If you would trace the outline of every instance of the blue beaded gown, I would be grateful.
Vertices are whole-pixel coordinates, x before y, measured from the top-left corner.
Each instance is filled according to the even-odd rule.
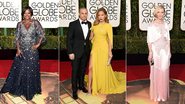
[[[42,43],[44,40],[44,31],[40,23],[36,20],[32,20],[32,22],[29,28],[27,30],[23,22],[19,22],[17,25],[16,31],[15,34],[15,40],[16,44],[18,42],[20,50],[21,50],[22,54],[21,56],[15,56],[13,63],[7,78],[3,87],[0,92],[3,93],[9,92],[11,94],[19,96],[24,96],[27,100],[31,100],[34,96],[36,94],[41,94],[41,86],[40,73],[39,54],[37,49],[35,50],[32,49],[32,46],[38,42],[40,38],[41,40],[42,38]]]

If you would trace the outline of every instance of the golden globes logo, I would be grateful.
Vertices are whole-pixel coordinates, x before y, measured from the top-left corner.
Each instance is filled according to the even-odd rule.
[[[157,0],[139,0],[139,28],[144,31],[146,31],[150,23],[152,23],[155,18],[153,14],[154,11],[158,5],[163,5],[165,9],[165,13],[163,14],[165,14],[164,21],[169,25],[169,29],[171,30],[173,26],[173,18],[174,0],[163,0],[165,1]]]
[[[73,20],[77,19],[76,16],[76,10],[77,12],[76,7],[76,2],[75,1],[77,0],[73,1],[75,0],[61,0],[60,3],[59,8],[60,6],[60,9],[59,14],[60,12],[59,18],[63,19],[64,20]]]
[[[32,2],[30,6],[32,7],[33,11],[33,18],[41,22],[57,22],[58,20],[58,3],[52,2]]]
[[[118,11],[119,7],[118,9],[119,1],[120,0],[89,0],[89,2],[88,2],[90,5],[89,10],[90,14],[91,14],[89,19],[94,20],[95,20],[95,16],[96,12],[99,8],[104,7],[105,8],[107,12],[109,17],[108,16],[109,20],[117,20],[118,18]]]
[[[19,21],[19,8],[15,8],[14,5],[14,3],[12,2],[7,1],[7,2],[0,1],[0,21]]]
[[[156,6],[161,5],[161,4],[164,5],[165,9],[165,17],[164,20],[167,21],[165,22],[169,24],[171,20],[170,19],[171,15],[170,12],[172,11],[170,11],[172,8],[172,4],[168,3],[156,3],[148,2],[150,3],[144,2],[141,4],[142,9],[143,9],[141,13],[142,13],[142,17],[143,17],[142,23],[151,23],[154,19],[153,10],[154,10]]]

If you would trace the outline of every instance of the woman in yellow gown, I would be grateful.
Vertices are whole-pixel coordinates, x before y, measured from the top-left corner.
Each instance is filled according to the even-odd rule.
[[[92,30],[90,40],[91,38],[92,44],[92,48],[90,58],[89,67],[88,86],[88,90],[90,94],[95,95],[100,93],[101,94],[106,94],[121,93],[125,91],[125,84],[123,83],[125,80],[123,74],[124,73],[118,72],[120,73],[115,73],[112,69],[111,65],[110,64],[110,59],[112,58],[113,38],[112,26],[109,23],[109,21],[107,17],[107,11],[103,8],[99,8],[96,14],[96,19],[91,29]]]

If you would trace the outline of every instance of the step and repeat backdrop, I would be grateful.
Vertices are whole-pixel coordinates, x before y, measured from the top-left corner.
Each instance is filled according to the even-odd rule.
[[[29,5],[33,10],[33,18],[39,20],[44,28],[51,28],[64,27],[68,27],[69,23],[70,22],[75,20],[78,19],[79,15],[79,0],[29,0]],[[103,7],[107,10],[109,19],[111,24],[115,27],[119,26],[120,22],[121,1],[122,0],[86,0],[86,4],[88,11],[88,20],[92,22],[95,20],[95,16],[97,9]],[[0,0],[0,27],[3,28],[15,28],[17,23],[17,22],[21,21],[22,17],[21,15],[22,9],[22,0]]]
[[[171,52],[174,54],[185,54],[185,28],[185,0],[126,0],[126,24],[127,44],[127,53],[130,54],[148,54],[147,42],[146,41],[147,32],[147,28],[152,21],[154,20],[154,17],[153,13],[157,5],[163,5],[165,9],[165,14],[164,21],[168,24],[170,28],[171,48]]]
[[[88,20],[92,22],[95,20],[95,16],[97,9],[103,7],[107,10],[110,22],[111,23],[113,27],[115,27],[119,26],[120,22],[120,18],[121,4],[121,0],[86,0],[86,4],[88,12]],[[59,16],[60,20],[59,25],[61,27],[68,27],[69,23],[70,22],[75,20],[78,19],[79,13],[79,0],[60,0],[59,9]]]
[[[14,42],[13,44],[15,30],[17,23],[21,21],[23,17],[22,18],[21,12],[22,14],[22,9],[27,5],[29,5],[33,10],[33,14],[32,18],[37,20],[40,21],[40,22],[46,33],[47,42],[48,43],[42,46],[41,49],[58,49],[58,34],[62,43],[63,44],[59,47],[62,49],[66,49],[65,37],[66,39],[67,27],[68,27],[70,22],[78,19],[79,17],[79,11],[80,7],[86,7],[88,11],[88,20],[92,22],[94,22],[97,9],[103,7],[107,10],[108,14],[109,21],[112,25],[114,27],[118,27],[118,29],[114,34],[122,35],[124,30],[123,28],[122,30],[123,21],[121,24],[120,20],[123,19],[123,14],[121,14],[121,3],[123,3],[123,1],[119,0],[0,0],[0,50],[7,49],[14,49]],[[116,47],[120,49],[123,47],[122,40],[123,40],[121,36],[115,36],[116,42],[120,45],[115,45],[114,49]]]
[[[5,28],[3,27],[10,28],[15,28],[17,24],[17,22],[21,21],[21,19],[22,5],[21,7],[22,3],[21,0],[0,0],[0,28]]]
[[[59,16],[59,10],[58,8],[59,0],[29,0],[29,5],[33,10],[33,18],[41,22],[42,26],[45,28],[57,28],[58,26],[59,18],[58,14]]]
[[[78,19],[79,15],[78,17],[79,13],[79,4],[78,0],[60,0],[59,3],[59,27],[67,27],[69,26],[69,22],[73,21],[77,19]]]
[[[173,27],[173,23],[174,7],[174,0],[162,0],[164,1],[160,0],[139,0],[139,4],[138,2],[139,8],[139,29],[143,31],[146,31],[148,26],[154,19],[153,12],[156,6],[159,5],[163,5],[165,8],[165,17],[164,19],[169,26],[170,27],[170,31]],[[131,0],[126,0],[126,28],[127,26],[126,30],[130,30],[131,28],[131,17],[135,15],[131,13]],[[181,24],[181,29],[184,30],[182,27],[184,26],[185,27],[183,24],[185,19],[184,8],[185,8],[185,2],[184,2],[185,0],[181,0],[183,1],[182,6]]]
[[[115,27],[119,26],[120,22],[121,2],[121,0],[86,0],[87,10],[88,8],[89,14],[88,21],[89,19],[92,23],[95,19],[95,17],[97,9],[102,8],[100,7],[104,7],[107,11],[109,20],[113,27]]]

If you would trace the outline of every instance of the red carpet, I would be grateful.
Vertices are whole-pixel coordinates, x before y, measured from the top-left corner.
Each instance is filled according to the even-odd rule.
[[[139,65],[135,66],[128,66],[127,69],[127,80],[129,81],[141,79],[148,79],[149,77],[150,70],[148,65]],[[177,79],[185,81],[185,64],[172,64],[170,68],[170,77],[174,79]],[[58,72],[58,61],[56,60],[41,60],[40,62],[41,68],[41,72]],[[71,77],[71,63],[69,62],[60,62],[60,80],[63,80],[67,79]],[[0,78],[6,78],[9,72],[10,68],[12,64],[12,60],[0,60]],[[121,60],[115,60],[113,61],[112,62],[112,66],[115,72],[116,71],[120,71],[125,72],[125,61]]]
[[[131,66],[128,66],[127,69],[127,81],[129,81],[141,79],[147,79],[149,78],[150,70],[148,65],[140,65],[134,66],[135,65]],[[170,67],[170,78],[177,79],[184,81],[185,81],[185,64],[172,64]]]
[[[60,64],[61,70],[60,71],[61,75],[60,73],[60,79],[61,81],[64,80],[71,78],[71,72],[72,68],[71,67],[71,63],[69,62],[61,62]],[[114,71],[120,71],[125,72],[125,61],[123,60],[113,60],[111,65],[112,65]]]
[[[41,72],[58,72],[58,60],[40,60]],[[11,60],[0,60],[0,78],[6,78],[8,74],[11,67],[13,61]]]
[[[56,60],[40,60],[41,70],[40,68],[41,72],[58,72],[58,61]],[[70,78],[71,78],[71,63],[69,62],[60,62],[60,80],[64,80]],[[0,78],[6,78],[8,74],[11,67],[13,61],[11,60],[0,60]],[[116,61],[112,61],[112,66],[115,71],[120,71],[125,72],[125,61],[123,60],[114,60]]]

